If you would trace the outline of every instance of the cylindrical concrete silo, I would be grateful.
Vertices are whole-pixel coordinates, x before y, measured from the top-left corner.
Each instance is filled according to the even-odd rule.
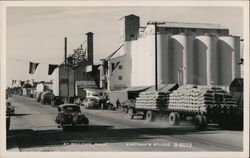
[[[240,54],[240,41],[239,37],[231,36],[220,36],[219,39],[218,43],[219,47],[218,49],[219,51],[219,78],[219,84],[222,85],[229,85],[232,80],[237,77],[240,77],[240,67],[237,63],[239,62]]]
[[[196,68],[196,79],[197,79],[196,83],[200,85],[216,85],[217,83],[217,40],[216,36],[201,35],[196,37],[196,58],[193,59],[197,61],[194,62],[197,63]]]
[[[240,37],[238,36],[234,36],[234,43],[235,47],[234,54],[234,72],[233,76],[234,78],[232,79],[241,77],[241,68],[239,64],[238,64],[240,61],[241,56],[240,53],[241,55],[240,50],[241,52],[240,45]]]
[[[193,36],[189,36],[182,34],[178,35],[173,35],[171,38],[171,51],[172,67],[171,65],[172,73],[172,81],[175,83],[183,84],[185,85],[189,83],[193,83],[192,77],[193,71],[193,60],[192,62],[193,56]]]
[[[157,45],[158,49],[157,54],[157,59],[158,77],[158,82],[159,84],[163,83],[164,84],[168,84],[170,80],[169,63],[169,35],[164,34],[162,35],[158,35],[158,40]]]

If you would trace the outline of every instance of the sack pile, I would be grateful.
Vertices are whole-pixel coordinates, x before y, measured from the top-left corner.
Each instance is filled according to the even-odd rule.
[[[136,108],[146,109],[151,110],[166,110],[166,104],[168,104],[168,101],[169,93],[160,92],[156,92],[152,91],[153,92],[141,92],[139,96],[139,97],[136,98]]]
[[[230,110],[237,107],[235,99],[234,99],[230,94],[218,87],[198,86],[186,85],[188,86],[183,86],[181,87],[177,90],[172,92],[169,96],[169,100],[168,109],[171,111],[183,111],[199,113],[206,113],[209,111],[207,110],[212,111],[216,109],[217,111],[222,109],[226,110]]]

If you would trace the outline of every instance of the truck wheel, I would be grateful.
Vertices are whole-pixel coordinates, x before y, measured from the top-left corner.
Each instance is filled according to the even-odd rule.
[[[151,122],[155,120],[155,113],[152,111],[147,111],[146,116],[146,120],[149,122]]]
[[[225,117],[221,116],[223,117],[220,119],[219,125],[220,129],[227,130],[225,129],[230,129],[230,119],[224,116]]]
[[[134,115],[133,113],[133,109],[131,108],[129,108],[128,113],[129,119],[133,119]]]
[[[172,125],[179,125],[180,123],[180,115],[178,113],[172,112],[171,114],[170,112],[169,119],[169,123]]]
[[[194,124],[196,129],[198,130],[202,130],[206,128],[207,124],[207,118],[206,120],[205,116],[200,115],[196,115],[194,119]]]

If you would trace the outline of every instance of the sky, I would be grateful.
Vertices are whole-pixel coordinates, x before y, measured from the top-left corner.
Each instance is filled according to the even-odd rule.
[[[28,80],[35,79],[35,81],[48,81],[52,79],[52,76],[48,76],[48,64],[59,64],[63,62],[64,54],[64,37],[68,37],[68,54],[72,54],[74,49],[80,46],[86,39],[86,33],[90,31],[94,33],[94,60],[97,64],[101,59],[106,57],[119,47],[119,19],[130,14],[134,14],[140,17],[140,25],[145,26],[148,21],[184,22],[210,23],[215,24],[220,24],[228,28],[231,35],[243,37],[243,9],[240,7],[186,7],[126,7],[84,7],[8,7],[7,10],[7,66],[7,83],[9,87],[12,80]],[[28,74],[29,62],[36,62],[40,63],[36,71],[33,75]]]

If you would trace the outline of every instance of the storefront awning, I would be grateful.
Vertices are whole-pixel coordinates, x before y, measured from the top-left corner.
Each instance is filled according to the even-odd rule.
[[[77,88],[97,88],[97,86],[95,82],[96,81],[76,81],[76,84]]]

